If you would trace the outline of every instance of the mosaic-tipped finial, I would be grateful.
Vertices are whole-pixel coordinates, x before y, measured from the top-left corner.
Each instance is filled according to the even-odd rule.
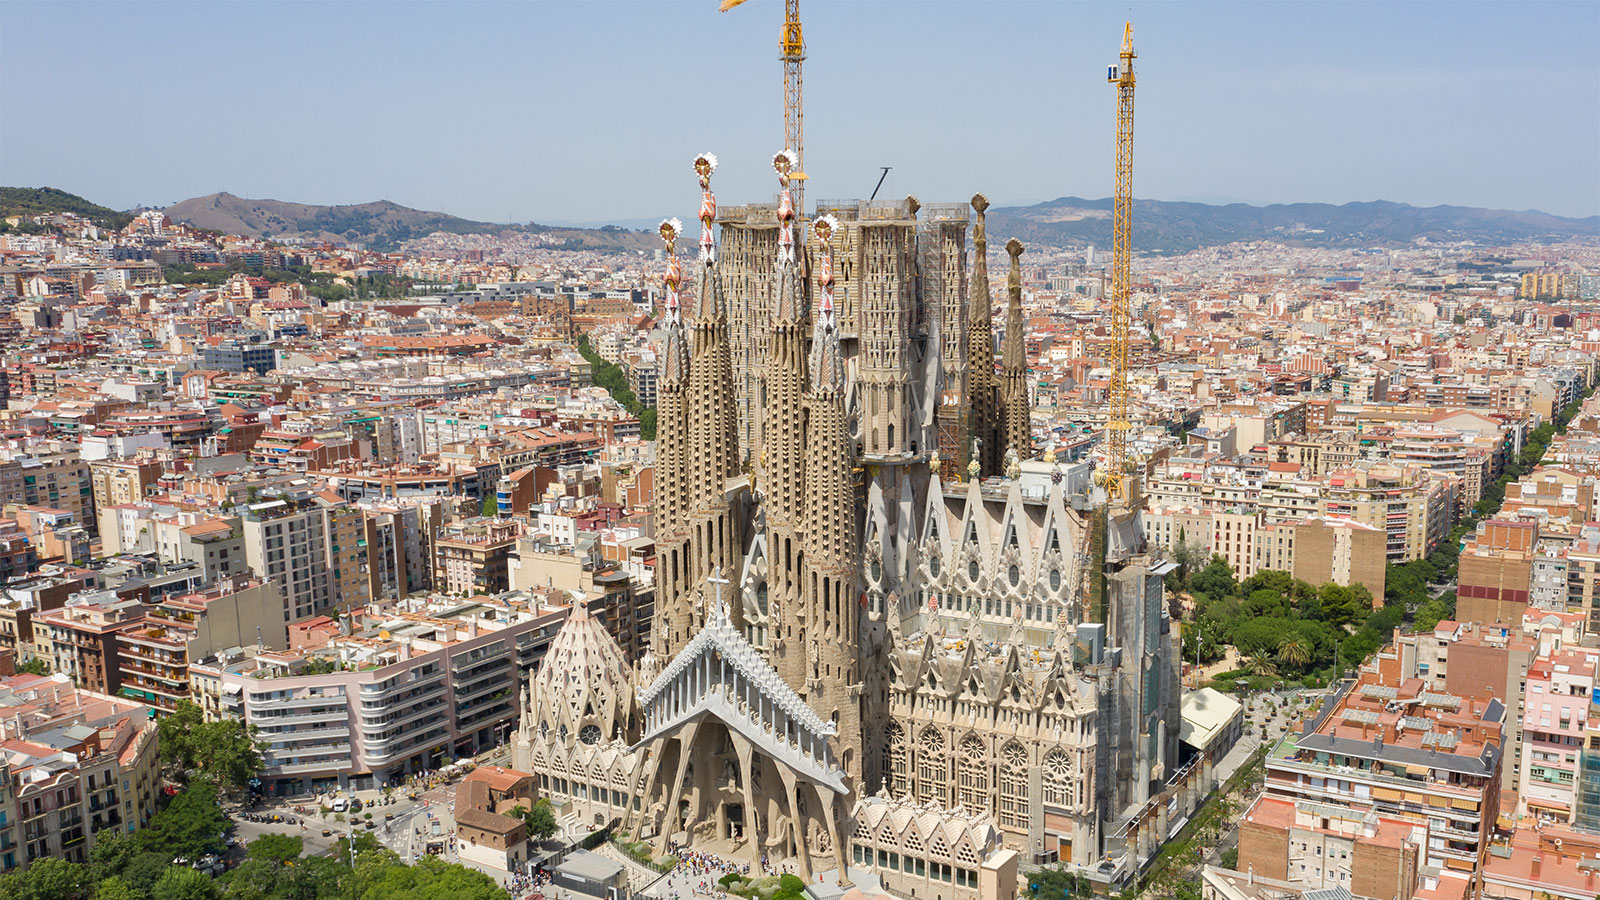
[[[700,255],[702,262],[708,264],[714,262],[715,250],[713,233],[713,223],[716,217],[717,207],[715,195],[710,186],[710,179],[717,166],[717,159],[714,154],[707,152],[697,156],[693,164],[702,192],[702,201],[698,213],[701,229],[699,242],[701,251]]]
[[[838,219],[831,214],[826,214],[818,218],[811,226],[824,246],[830,240],[833,233],[838,228]],[[824,252],[831,252],[831,248],[825,247]]]
[[[787,148],[775,154],[772,161],[774,169],[778,174],[781,185],[786,185],[796,163],[796,157],[795,152]]]
[[[669,257],[674,253],[676,241],[682,230],[682,222],[676,218],[669,218],[662,221],[658,227],[658,232],[666,245],[666,252]]]
[[[796,163],[796,157],[793,151],[785,148],[773,156],[773,167],[779,177],[780,195],[777,216],[779,221],[778,260],[779,264],[795,262],[794,234],[794,222],[796,215],[790,185],[790,176]]]
[[[682,222],[676,218],[670,218],[662,221],[658,227],[658,232],[665,244],[667,267],[663,277],[665,292],[664,301],[668,322],[677,322],[679,317],[679,299],[682,277],[681,264],[676,254],[676,242],[682,231]]]
[[[701,189],[709,189],[709,182],[718,165],[718,159],[714,154],[707,152],[699,155],[694,160],[693,167],[698,176]]]

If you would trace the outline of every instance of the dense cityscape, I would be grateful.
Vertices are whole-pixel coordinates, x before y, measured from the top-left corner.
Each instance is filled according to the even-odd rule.
[[[1593,900],[1600,885],[1600,221],[1472,209],[1446,224],[1386,208],[1219,237],[1132,199],[1133,30],[1107,77],[1119,101],[1114,195],[1101,206],[992,207],[977,171],[970,198],[811,200],[799,142],[800,30],[791,0],[785,34],[786,146],[769,159],[649,160],[685,200],[657,229],[495,226],[388,204],[321,208],[220,194],[121,211],[55,187],[0,190],[0,900],[303,900],[322,897],[595,900]],[[766,172],[773,190],[718,205],[717,172]],[[1094,244],[1057,226],[1096,221]]]

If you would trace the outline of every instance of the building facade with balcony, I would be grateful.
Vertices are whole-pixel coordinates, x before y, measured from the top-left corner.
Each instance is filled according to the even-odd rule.
[[[1422,678],[1401,678],[1392,666],[1370,663],[1354,681],[1346,682],[1302,732],[1288,734],[1267,756],[1265,791],[1247,810],[1240,825],[1239,869],[1311,889],[1342,888],[1360,896],[1411,896],[1422,870],[1453,872],[1469,878],[1484,865],[1498,816],[1507,708],[1492,695],[1462,696],[1430,689]]]
[[[7,747],[6,763],[0,770],[0,873],[14,873],[45,857],[86,863],[98,835],[113,829],[129,833],[147,824],[155,813],[160,786],[157,730],[144,705],[75,688],[64,675],[44,677],[18,676],[0,680],[0,698],[8,712],[0,731]]]
[[[221,667],[218,690],[221,714],[235,716],[258,728],[258,737],[267,744],[262,778],[271,794],[290,795],[317,789],[378,787],[498,745],[515,725],[520,693],[570,609],[512,596],[473,602],[441,600],[418,610],[367,619],[358,632],[333,638],[322,646],[298,652],[267,652]]]

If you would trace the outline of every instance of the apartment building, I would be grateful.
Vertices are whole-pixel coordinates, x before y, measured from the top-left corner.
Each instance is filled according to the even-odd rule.
[[[1288,569],[1296,578],[1314,585],[1330,582],[1346,586],[1358,584],[1365,586],[1378,604],[1384,596],[1386,585],[1386,533],[1376,527],[1349,519],[1332,516],[1315,516],[1292,524],[1293,534],[1289,539],[1292,564]]]
[[[122,628],[115,637],[122,695],[168,712],[180,701],[195,699],[189,664],[229,648],[250,647],[281,649],[287,648],[287,616],[280,592],[275,582],[238,578],[198,591],[167,598],[147,610],[143,618]]]
[[[368,593],[374,599],[399,599],[429,589],[432,584],[432,548],[435,523],[442,515],[442,504],[368,502],[359,505],[363,515],[363,539],[366,543],[368,574]]]
[[[508,519],[475,517],[448,526],[440,533],[435,543],[436,560],[434,582],[438,589],[451,594],[493,594],[511,589],[508,564],[522,529],[521,523]]]
[[[1418,875],[1427,868],[1470,874],[1483,866],[1498,816],[1506,709],[1501,700],[1432,691],[1422,678],[1400,678],[1393,666],[1370,665],[1342,686],[1304,730],[1287,736],[1267,755],[1265,791],[1245,813],[1240,824],[1239,869],[1308,888],[1342,888],[1362,897],[1403,897],[1412,895]]]
[[[46,660],[54,672],[68,675],[80,687],[97,693],[116,695],[120,689],[121,670],[117,653],[117,633],[125,625],[143,615],[145,608],[138,600],[121,598],[111,590],[77,592],[65,606],[35,613],[32,620],[36,655]]]
[[[1462,621],[1520,623],[1530,606],[1535,551],[1540,535],[1538,523],[1531,521],[1498,519],[1479,522],[1476,532],[1465,537],[1458,563],[1457,616]]]
[[[1378,465],[1336,472],[1330,475],[1322,504],[1323,514],[1351,519],[1382,530],[1386,534],[1385,551],[1388,563],[1403,563],[1424,557],[1442,541],[1456,520],[1460,483],[1459,478],[1425,476],[1417,470]]]
[[[220,667],[218,694],[222,714],[236,716],[257,727],[266,746],[263,779],[272,794],[290,795],[321,788],[371,788],[483,751],[500,743],[516,722],[520,692],[569,612],[569,606],[547,606],[528,596],[513,594],[472,603],[440,598],[409,612],[364,619],[359,629],[316,647],[294,652],[263,652]]]
[[[327,555],[329,546],[323,507],[305,497],[264,501],[248,507],[242,521],[246,558],[250,569],[256,576],[276,582],[280,588],[291,620],[309,617],[329,610],[333,607],[332,574]]]
[[[146,824],[156,811],[160,785],[160,766],[156,728],[143,705],[75,687],[65,674],[40,677],[23,675],[0,679],[0,701],[7,713],[0,725],[0,740],[6,745],[6,760],[0,771],[0,873],[16,873],[42,857],[86,863],[98,835],[112,829],[131,832]]]
[[[1528,623],[1516,627],[1441,620],[1432,631],[1397,635],[1393,652],[1402,679],[1420,678],[1431,692],[1461,695],[1496,696],[1508,707],[1501,778],[1502,796],[1516,791],[1522,776],[1522,727],[1525,683],[1536,660],[1556,642],[1542,627]]]
[[[1586,746],[1585,733],[1600,671],[1600,651],[1587,648],[1561,649],[1537,659],[1528,671],[1521,720],[1521,758],[1517,813],[1533,817],[1542,822],[1573,823],[1576,809],[1580,754]]]
[[[95,529],[95,502],[91,475],[88,464],[81,459],[76,451],[15,454],[0,460],[0,505],[36,506],[65,511],[71,515],[72,521],[86,529]]]
[[[1592,830],[1547,823],[1539,828],[1518,828],[1507,843],[1493,847],[1481,873],[1481,900],[1591,900],[1600,890],[1600,834]]]
[[[1223,557],[1241,580],[1262,570],[1285,571],[1315,586],[1330,582],[1342,585],[1363,584],[1375,598],[1382,598],[1386,582],[1386,534],[1378,528],[1340,516],[1315,515],[1273,522],[1261,507],[1237,507],[1215,510],[1182,506],[1151,508],[1143,517],[1148,541],[1172,553],[1180,544]]]
[[[325,543],[324,553],[329,565],[329,586],[332,603],[340,610],[367,604],[373,597],[369,560],[370,550],[366,529],[366,515],[358,508],[348,505],[331,492],[324,492],[315,499],[322,509],[325,522],[323,531]]]
[[[97,529],[102,536],[111,530],[103,520],[106,510],[120,504],[131,504],[143,499],[147,490],[163,476],[164,465],[153,457],[128,460],[101,459],[89,463],[94,508],[97,512]]]

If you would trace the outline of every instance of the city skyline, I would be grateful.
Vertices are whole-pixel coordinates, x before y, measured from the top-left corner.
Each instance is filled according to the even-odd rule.
[[[694,197],[666,174],[706,147],[721,155],[724,196],[757,199],[775,191],[767,163],[782,134],[776,40],[782,4],[759,0],[721,17],[705,3],[378,5],[7,4],[0,21],[0,182],[61,188],[111,206],[164,205],[215,191],[323,205],[385,200],[484,221],[605,222],[683,213]],[[1600,65],[1585,46],[1600,27],[1600,7],[1580,3],[1489,5],[1367,4],[1050,5],[1046,4],[843,4],[813,1],[802,5],[808,43],[806,110],[808,199],[868,195],[884,164],[890,166],[882,195],[953,199],[983,188],[999,206],[1026,205],[1062,196],[1104,197],[1110,193],[1114,94],[1102,79],[1128,14],[1141,58],[1136,197],[1263,204],[1370,200],[1530,209],[1568,216],[1600,215],[1600,115]],[[75,96],[124,111],[94,140],[60,141],[86,120]],[[61,68],[38,35],[73,33],[80,59]],[[920,82],[920,90],[886,89],[900,78]],[[44,72],[57,87],[37,90]]]

